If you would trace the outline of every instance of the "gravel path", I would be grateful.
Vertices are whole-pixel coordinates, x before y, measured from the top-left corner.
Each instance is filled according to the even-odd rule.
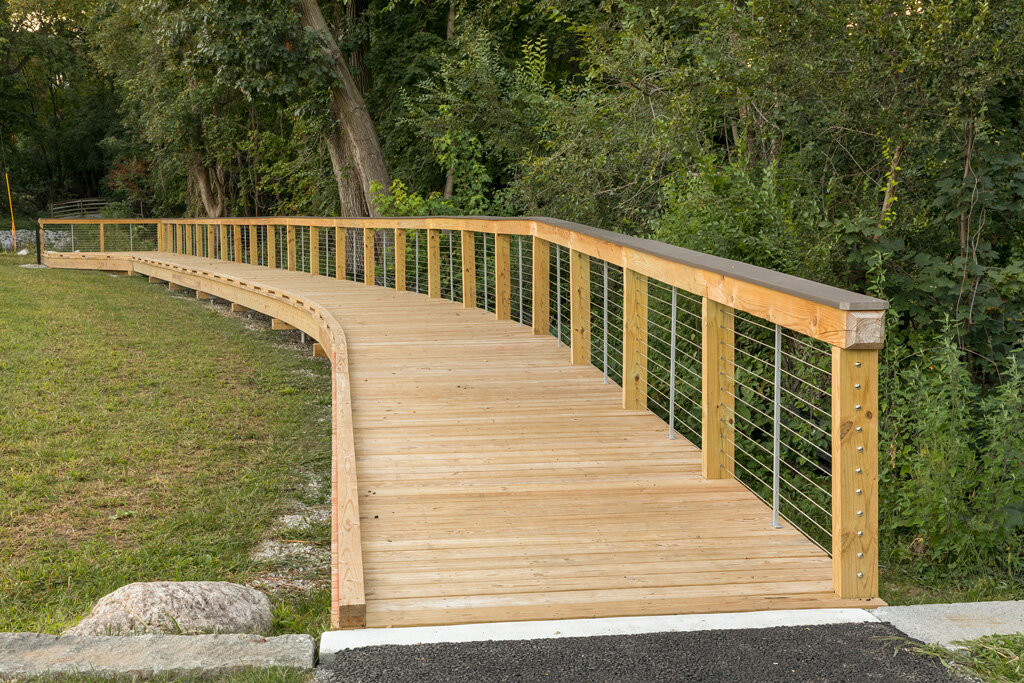
[[[937,660],[898,648],[906,636],[887,624],[846,624],[841,625],[578,638],[375,647],[346,651],[318,668],[314,680],[318,683],[361,681],[540,681],[865,681],[936,682],[964,680],[949,674]]]

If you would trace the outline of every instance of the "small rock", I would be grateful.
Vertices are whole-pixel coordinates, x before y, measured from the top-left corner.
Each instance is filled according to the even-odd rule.
[[[18,250],[17,255],[21,256],[25,256],[29,254],[29,253],[28,249],[23,249],[19,251]]]
[[[271,630],[272,618],[270,603],[264,594],[251,588],[227,582],[159,582],[135,583],[124,586],[101,598],[87,617],[63,634],[76,636],[133,635],[152,633],[196,634],[201,633],[249,633],[266,634]]]

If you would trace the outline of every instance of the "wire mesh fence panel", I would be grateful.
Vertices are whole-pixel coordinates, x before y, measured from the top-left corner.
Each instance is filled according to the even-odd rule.
[[[476,235],[475,245],[476,253],[477,306],[484,310],[492,312],[496,311],[495,298],[495,235],[481,232]]]
[[[510,252],[511,304],[510,308],[512,320],[524,325],[532,325],[532,305],[533,291],[532,287],[533,249],[532,237],[528,236],[512,235],[510,239]]]
[[[462,274],[462,261],[461,232],[456,230],[441,230],[439,238],[440,272],[441,294],[442,298],[447,298],[453,301],[461,300],[463,291]]]
[[[667,423],[669,438],[675,438],[678,432],[695,445],[700,446],[701,434],[702,369],[701,364],[701,301],[700,297],[650,278],[647,285],[647,296],[645,316],[647,320],[647,344],[644,351],[647,369],[648,408]]]
[[[426,295],[428,288],[428,262],[427,233],[426,229],[409,229],[406,233],[406,290]]]
[[[781,517],[786,519],[828,553],[831,548],[832,511],[831,474],[831,350],[827,345],[745,313],[736,312],[734,322],[734,342],[730,348],[732,359],[726,362],[733,375],[734,426],[732,438],[736,478],[749,488]]]
[[[365,277],[364,270],[364,238],[363,229],[359,228],[345,228],[345,248],[346,270],[346,279],[357,282],[363,282]]]
[[[559,345],[571,343],[571,313],[570,290],[570,249],[553,243],[550,244],[549,275],[549,312],[551,319],[549,330]]]
[[[623,317],[623,273],[621,268],[600,259],[590,258],[591,341],[591,363],[603,372],[606,382],[611,382],[621,385],[622,379]]]

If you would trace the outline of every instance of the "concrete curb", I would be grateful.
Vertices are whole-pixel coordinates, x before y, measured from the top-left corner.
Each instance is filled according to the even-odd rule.
[[[386,628],[324,632],[320,642],[320,656],[322,662],[346,650],[373,646],[488,641],[523,640],[695,631],[751,629],[782,626],[803,626],[851,623],[877,623],[877,619],[866,609],[810,609],[731,613],[538,621],[488,623],[453,626]]]
[[[909,636],[926,643],[936,643],[948,648],[953,646],[956,641],[971,640],[985,636],[1024,633],[1024,600],[942,604],[928,604],[877,608],[874,613],[877,618],[889,623]]]
[[[277,667],[310,671],[315,663],[315,641],[308,635],[287,635],[268,638],[251,634],[104,636],[75,637],[33,633],[0,633],[0,679],[22,678],[45,675],[86,674],[99,677],[169,677],[190,676],[217,677],[244,670]]]

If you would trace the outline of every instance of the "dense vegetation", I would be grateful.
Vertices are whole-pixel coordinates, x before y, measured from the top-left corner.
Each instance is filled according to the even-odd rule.
[[[976,576],[1020,592],[1024,566],[1024,372],[1020,365],[1024,311],[1024,6],[1023,0],[809,0],[786,2],[715,0],[521,0],[517,1],[351,0],[347,3],[282,0],[94,0],[90,2],[0,0],[0,125],[19,210],[29,215],[53,199],[99,193],[118,199],[120,211],[151,214],[544,214],[652,237],[882,296],[893,303],[883,364],[882,489],[883,560],[889,569],[933,581]]]

